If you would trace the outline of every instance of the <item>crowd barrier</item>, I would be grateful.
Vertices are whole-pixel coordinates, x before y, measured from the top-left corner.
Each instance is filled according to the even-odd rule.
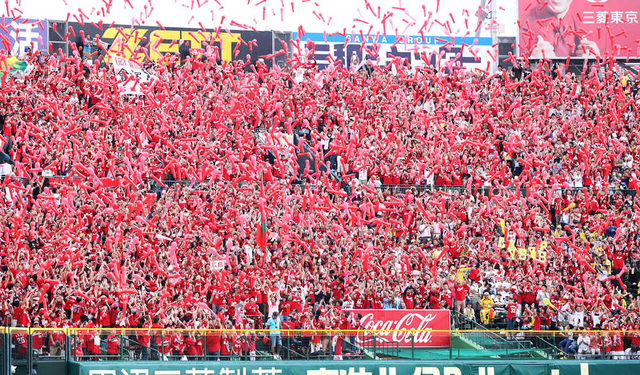
[[[540,362],[520,360],[488,362],[487,361],[439,361],[435,362],[417,361],[360,361],[356,362],[320,361],[278,362],[209,362],[195,363],[175,362],[159,364],[151,363],[101,362],[103,363],[71,362],[69,370],[69,375],[219,375],[421,375],[596,375],[600,374],[637,375],[640,371],[640,361],[622,361],[607,363],[592,361],[550,361]]]
[[[545,363],[558,360],[600,361],[606,363],[629,361],[640,364],[640,352],[614,353],[608,349],[603,338],[619,335],[625,342],[625,347],[631,347],[631,339],[640,335],[640,331],[577,331],[572,335],[575,341],[579,334],[588,334],[595,342],[588,351],[565,351],[568,331],[444,330],[278,330],[245,330],[163,329],[59,328],[14,328],[2,329],[2,361],[4,369],[9,370],[15,365],[18,373],[31,374],[30,369],[36,369],[40,375],[65,373],[70,362],[83,364],[75,369],[93,368],[84,364],[107,363],[163,363],[151,368],[163,368],[171,363],[200,363],[208,361],[223,362],[228,364],[261,362],[276,363],[282,360],[291,362],[320,361],[348,361],[355,364],[364,361],[451,361],[482,360],[486,362],[522,360]],[[449,347],[430,346],[429,342],[442,342],[441,337],[448,337]],[[136,365],[126,365],[128,370],[135,369]],[[278,342],[276,349],[272,348],[272,342]]]

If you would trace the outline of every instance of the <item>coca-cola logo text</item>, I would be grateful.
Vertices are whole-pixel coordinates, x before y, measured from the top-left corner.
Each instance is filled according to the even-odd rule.
[[[364,345],[373,344],[374,336],[377,343],[384,341],[397,342],[401,347],[416,346],[444,347],[449,345],[449,336],[447,332],[432,332],[435,331],[445,331],[449,329],[449,311],[445,310],[355,310],[352,312],[363,315],[360,321],[362,329],[370,332],[358,336],[358,342]]]

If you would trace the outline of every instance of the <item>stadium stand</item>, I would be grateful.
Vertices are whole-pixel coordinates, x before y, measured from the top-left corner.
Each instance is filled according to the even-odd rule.
[[[122,96],[114,72],[95,61],[35,55],[25,57],[36,67],[24,76],[3,77],[0,112],[3,132],[2,149],[0,314],[7,326],[45,328],[31,347],[44,355],[59,356],[65,348],[64,337],[55,333],[58,328],[79,328],[71,349],[78,356],[120,355],[123,344],[136,356],[242,356],[252,351],[263,356],[282,357],[270,345],[284,339],[301,354],[365,355],[348,337],[303,336],[291,341],[287,336],[235,334],[231,329],[361,330],[353,309],[450,309],[455,328],[499,330],[491,343],[463,337],[473,350],[497,351],[515,341],[514,351],[533,352],[544,344],[498,332],[508,329],[566,331],[566,337],[547,343],[561,356],[600,354],[630,358],[637,355],[640,339],[636,334],[594,335],[579,330],[632,330],[638,328],[638,214],[638,80],[611,64],[592,65],[575,74],[541,60],[534,69],[501,69],[495,75],[459,70],[444,73],[428,66],[411,69],[398,60],[385,69],[370,64],[349,70],[336,66],[319,72],[313,62],[294,64],[292,71],[269,70],[262,62],[221,64],[205,56],[177,64],[147,64],[144,69],[159,78],[144,86],[144,97]],[[196,333],[153,335],[148,331],[130,332],[126,337],[97,329],[134,327],[154,329],[228,329],[208,340]],[[24,336],[14,332],[13,344],[22,349]]]

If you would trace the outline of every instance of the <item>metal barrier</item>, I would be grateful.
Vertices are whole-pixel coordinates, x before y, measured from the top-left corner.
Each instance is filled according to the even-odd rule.
[[[39,374],[59,373],[71,362],[122,361],[217,361],[328,360],[462,360],[470,359],[499,360],[535,360],[578,359],[583,360],[640,359],[640,349],[631,345],[640,335],[640,331],[514,331],[481,329],[463,330],[333,330],[219,330],[121,329],[75,328],[63,329],[3,328],[1,359],[6,374],[14,366],[18,369],[17,373],[30,373],[31,369],[37,368]],[[432,347],[415,337],[426,333],[432,338],[447,336],[451,344],[447,347]],[[627,351],[620,352],[612,345],[619,340]],[[388,340],[390,332],[402,337],[401,341]],[[580,336],[589,337],[591,343],[587,345],[578,340]]]
[[[442,360],[438,361],[408,360],[399,361],[395,360],[376,361],[370,360],[356,361],[325,361],[319,360],[275,362],[253,361],[187,362],[182,361],[166,362],[74,362],[70,364],[69,375],[100,375],[143,374],[158,375],[163,374],[186,375],[238,375],[367,375],[481,375],[502,374],[525,375],[588,375],[600,374],[637,375],[640,371],[640,361],[622,360],[618,361],[558,360],[533,361],[522,359],[488,361],[484,360]]]

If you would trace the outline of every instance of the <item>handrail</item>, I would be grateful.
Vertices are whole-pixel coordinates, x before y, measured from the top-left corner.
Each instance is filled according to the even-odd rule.
[[[572,358],[581,358],[574,354],[564,352],[557,347],[551,337],[562,336],[569,332],[578,333],[616,334],[620,333],[627,337],[631,334],[640,335],[640,330],[617,330],[613,331],[593,330],[550,331],[538,330],[454,329],[440,330],[418,329],[384,329],[380,330],[346,329],[318,330],[292,329],[266,330],[238,329],[210,329],[106,328],[58,328],[51,330],[44,328],[0,327],[4,331],[10,333],[4,335],[5,344],[13,342],[11,333],[19,332],[23,334],[42,331],[59,332],[66,330],[64,356],[52,357],[48,352],[38,359],[65,361],[103,360],[108,359],[165,361],[177,358],[178,353],[182,358],[207,359],[208,354],[213,359],[236,358],[246,360],[258,358],[294,360],[316,358],[343,359],[342,355],[354,358],[371,358],[375,360],[396,359],[419,359],[440,358],[447,355],[449,359],[460,358],[519,358],[526,357],[531,359]],[[259,337],[266,336],[266,332],[280,331],[283,335],[282,343],[278,345],[276,353],[270,353],[268,343],[259,341],[260,345],[253,348],[257,352],[250,353],[246,346],[239,349],[235,346],[228,346],[230,353],[210,352],[206,344],[206,339],[211,333],[227,331],[243,334],[257,332]],[[468,333],[475,334],[481,339],[487,338],[491,341],[486,347],[476,346],[469,348],[467,344],[454,341],[442,347],[419,345],[407,339],[401,342],[392,341],[379,335],[391,332],[401,332],[408,333],[429,332],[434,336],[438,334],[449,335],[449,339]],[[105,354],[104,340],[100,342],[101,351],[97,353],[89,352],[82,354],[77,350],[84,347],[75,339],[87,331],[108,333],[117,336],[120,344],[117,353]],[[205,339],[204,352],[190,357],[183,353],[184,347],[176,352],[173,343],[167,344],[165,340],[171,334],[180,336],[195,332],[198,339]],[[158,341],[158,346],[140,344],[134,336],[136,332],[148,332],[152,335],[162,337],[162,350]],[[502,346],[504,335],[524,335],[525,343],[531,341],[531,346],[523,346],[515,341],[505,341],[515,345]],[[5,351],[8,363],[24,363],[24,354],[12,351]],[[296,341],[307,337],[294,334],[305,332],[322,334],[322,341],[310,344],[308,340]],[[337,335],[343,337],[343,349],[339,352],[334,339]],[[35,354],[27,350],[28,367],[33,362]],[[608,359],[603,346],[600,356],[590,356],[596,359]],[[483,327],[480,323],[473,327]],[[32,338],[28,337],[29,346]],[[233,335],[236,339],[241,335]],[[352,350],[347,349],[346,343]]]
[[[159,350],[156,349],[152,347],[145,345],[142,344],[136,341],[131,339],[125,335],[121,335],[120,337],[125,340],[129,342],[130,345],[132,343],[139,346],[142,348],[145,348],[151,350],[149,351],[154,352],[159,355],[162,355]]]
[[[554,353],[561,353],[562,351],[560,348],[544,339],[544,338],[539,336],[535,336],[536,339],[542,341],[548,348],[552,349]]]
[[[197,329],[191,328],[178,329],[174,328],[129,328],[125,327],[119,328],[88,328],[84,327],[70,328],[41,328],[13,327],[4,327],[8,333],[19,331],[27,331],[30,333],[38,331],[53,332],[62,332],[70,334],[87,331],[114,331],[118,332],[129,331],[150,332],[152,331],[165,332],[264,332],[307,333],[326,333],[339,332],[343,333],[347,332],[372,333],[391,333],[395,332],[404,333],[422,333],[426,332],[437,333],[451,333],[449,334],[488,332],[491,333],[523,333],[530,334],[534,333],[551,335],[564,334],[568,332],[578,333],[582,332],[587,333],[606,333],[640,334],[640,329],[636,330],[585,330],[581,329],[561,330],[517,330],[495,329],[473,330],[475,329],[450,329],[446,330],[432,329],[342,329],[242,329],[238,328],[228,329],[207,329],[201,328]]]
[[[474,330],[473,329],[474,333],[479,332],[486,333],[490,335],[494,339],[500,342],[505,343],[516,343],[520,349],[526,349],[522,343],[518,340],[514,341],[509,341],[495,332],[483,325],[474,320],[470,320],[471,324],[475,327],[479,328],[478,330]],[[454,311],[454,316],[460,316],[468,320],[466,316],[458,311]],[[506,331],[500,330],[500,334],[501,333]]]

